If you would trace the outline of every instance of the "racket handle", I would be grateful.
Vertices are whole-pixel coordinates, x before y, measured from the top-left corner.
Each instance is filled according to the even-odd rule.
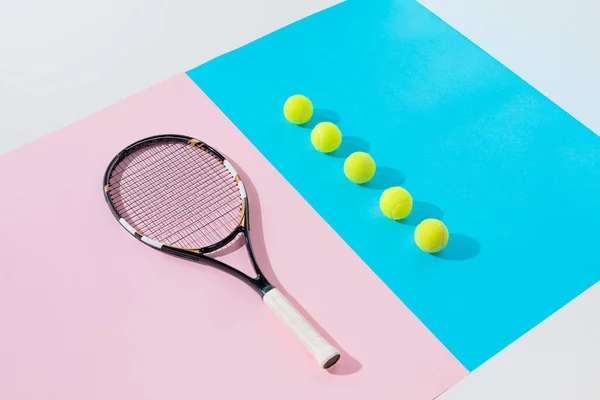
[[[328,368],[335,364],[340,357],[339,351],[328,342],[306,319],[278,289],[273,288],[264,295],[263,299],[266,304],[306,347],[313,355],[321,368]]]

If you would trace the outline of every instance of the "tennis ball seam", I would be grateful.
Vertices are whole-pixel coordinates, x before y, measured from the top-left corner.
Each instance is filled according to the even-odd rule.
[[[310,108],[310,103],[307,103],[298,120],[297,119],[297,123],[299,123],[303,120],[304,116],[306,113]]]
[[[393,218],[397,218],[396,217],[395,211],[397,207],[405,203],[409,203],[410,202],[407,198],[396,203],[392,208],[391,214]]]

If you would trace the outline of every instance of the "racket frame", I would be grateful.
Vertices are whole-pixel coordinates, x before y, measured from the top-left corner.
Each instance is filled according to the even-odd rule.
[[[141,242],[150,247],[180,258],[198,262],[206,262],[216,268],[237,278],[251,287],[261,298],[274,287],[266,278],[261,271],[256,260],[250,241],[249,206],[245,187],[239,175],[231,165],[222,154],[207,144],[197,139],[182,135],[168,134],[170,135],[158,135],[145,138],[135,142],[126,147],[117,154],[109,164],[105,172],[103,180],[104,197],[113,215],[124,229]],[[144,147],[156,144],[174,142],[174,141],[200,148],[213,156],[232,173],[232,177],[240,188],[242,199],[242,209],[238,226],[228,235],[217,243],[201,248],[190,249],[157,242],[151,238],[147,238],[142,232],[137,231],[127,223],[123,224],[124,217],[119,214],[110,196],[110,183],[111,175],[117,165],[129,155]],[[221,249],[234,240],[239,234],[243,234],[246,248],[256,277],[251,277],[221,261],[207,255]]]

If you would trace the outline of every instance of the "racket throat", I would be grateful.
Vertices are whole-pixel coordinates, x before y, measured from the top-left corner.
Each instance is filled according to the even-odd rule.
[[[270,290],[274,289],[274,286],[268,282],[264,276],[260,275],[257,276],[257,277],[252,280],[252,284],[253,288],[257,291],[261,298],[265,296]]]

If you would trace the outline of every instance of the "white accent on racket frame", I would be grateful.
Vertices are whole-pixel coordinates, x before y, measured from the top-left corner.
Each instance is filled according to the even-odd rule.
[[[143,242],[148,244],[154,247],[159,249],[162,248],[163,244],[163,243],[160,242],[149,238],[145,236],[142,236],[141,239]]]
[[[120,218],[119,221],[122,226],[133,235],[136,233],[136,230],[126,221],[122,218]]]
[[[274,288],[264,295],[263,299],[266,304],[306,347],[313,355],[322,369],[332,358],[340,355],[339,351],[330,344],[305,318],[289,301],[278,289]]]
[[[246,192],[245,187],[242,181],[240,180],[238,183],[238,187],[242,198],[246,198],[247,196]]]
[[[228,160],[224,160],[223,164],[224,164],[225,168],[226,167],[233,177],[234,178],[238,175],[236,170],[235,169]]]

